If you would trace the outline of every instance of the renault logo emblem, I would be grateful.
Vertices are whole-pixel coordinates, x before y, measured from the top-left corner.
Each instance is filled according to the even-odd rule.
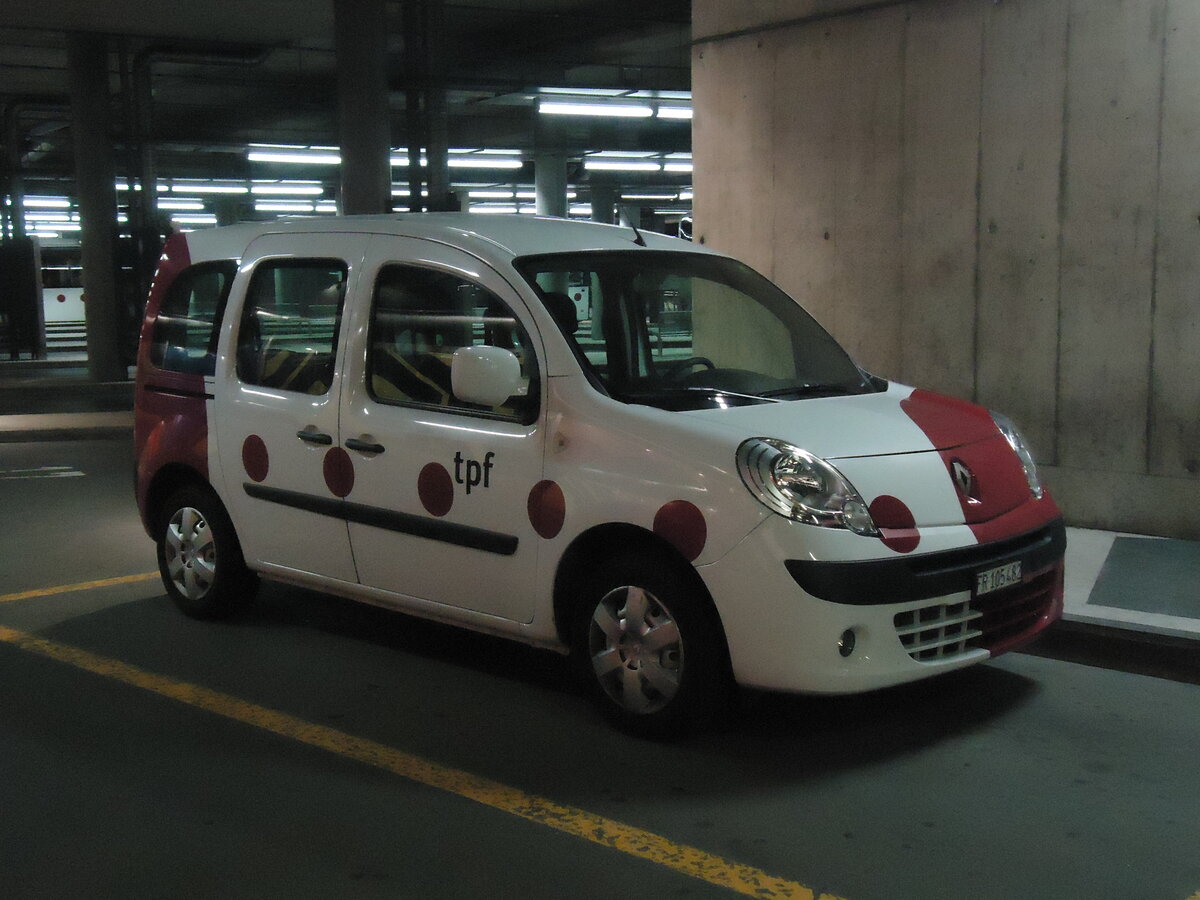
[[[959,492],[968,503],[977,504],[981,502],[976,479],[973,473],[965,463],[956,458],[951,461],[951,472]]]

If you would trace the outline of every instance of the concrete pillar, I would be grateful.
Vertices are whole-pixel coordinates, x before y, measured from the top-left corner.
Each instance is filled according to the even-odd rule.
[[[334,0],[335,40],[338,75],[339,128],[341,155],[341,209],[344,214],[382,213],[391,211],[390,124],[387,77],[387,14],[385,0]]]
[[[68,75],[77,186],[82,227],[81,247],[89,371],[94,381],[124,380],[126,368],[121,355],[114,258],[116,222],[115,176],[110,129],[110,101],[107,45],[103,37],[73,32],[68,37]]]
[[[535,171],[536,211],[538,215],[565,218],[568,212],[567,199],[567,171],[566,158],[560,154],[541,153],[537,155],[535,162]]]
[[[5,142],[8,148],[8,170],[9,174],[8,191],[10,205],[8,215],[12,238],[24,237],[24,210],[23,206],[24,196],[21,151],[21,136],[19,124],[19,107],[13,105],[6,109],[4,120]]]
[[[428,138],[427,154],[428,158],[429,209],[437,211],[453,211],[457,209],[457,199],[452,195],[448,161],[449,129],[446,97],[445,54],[443,50],[445,29],[443,0],[427,0],[425,7],[425,89]]]
[[[591,221],[607,224],[613,224],[615,205],[617,197],[617,191],[615,186],[593,184],[591,188]]]

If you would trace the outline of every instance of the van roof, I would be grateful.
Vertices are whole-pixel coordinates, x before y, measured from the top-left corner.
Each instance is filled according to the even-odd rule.
[[[245,248],[258,237],[269,234],[360,233],[392,235],[437,240],[463,249],[483,258],[514,257],[545,253],[597,250],[636,249],[638,236],[649,249],[701,252],[710,252],[689,242],[648,231],[636,231],[632,227],[536,216],[459,213],[399,213],[365,216],[286,218],[266,223],[243,224],[192,232],[187,235],[193,258],[240,258]]]

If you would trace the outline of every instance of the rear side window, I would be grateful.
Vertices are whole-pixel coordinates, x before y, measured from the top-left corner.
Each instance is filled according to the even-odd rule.
[[[537,363],[528,334],[502,299],[484,287],[450,273],[403,265],[383,266],[376,282],[371,320],[367,377],[370,395],[380,402],[404,405],[434,406],[482,416],[532,422],[538,411]],[[521,366],[522,382],[519,392],[497,407],[482,407],[462,401],[453,394],[451,379],[451,359],[460,346],[497,346],[514,352]]]
[[[314,395],[326,395],[332,384],[337,339],[348,270],[344,261],[331,259],[288,259],[265,261],[259,264],[251,278],[239,332],[237,354],[237,374],[244,383]]]
[[[231,259],[197,264],[180,273],[168,289],[155,321],[150,353],[151,364],[166,370],[194,374],[212,375],[215,369],[216,347],[222,315],[236,269],[236,262]]]

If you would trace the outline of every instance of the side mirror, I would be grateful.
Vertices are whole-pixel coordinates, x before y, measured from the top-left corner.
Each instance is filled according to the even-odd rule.
[[[499,406],[521,389],[522,381],[519,361],[512,352],[504,348],[489,346],[466,346],[455,350],[451,364],[451,382],[454,396],[464,402],[485,406]]]

